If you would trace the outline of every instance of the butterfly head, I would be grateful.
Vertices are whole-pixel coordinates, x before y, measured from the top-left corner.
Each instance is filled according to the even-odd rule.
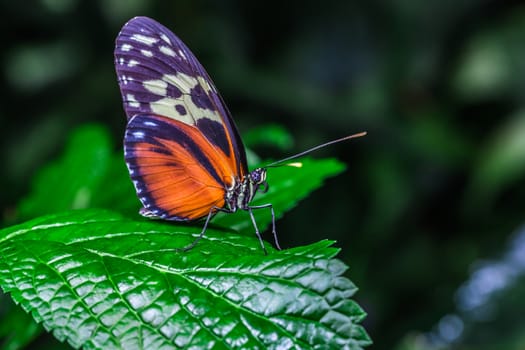
[[[266,180],[266,172],[267,174],[266,168],[257,168],[248,174],[248,180],[251,184],[252,196],[253,197],[257,191],[264,193],[266,193],[268,189],[268,184]]]

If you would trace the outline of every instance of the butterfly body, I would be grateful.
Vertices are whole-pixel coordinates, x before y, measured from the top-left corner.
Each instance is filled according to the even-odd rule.
[[[264,193],[268,187],[266,180],[266,169],[262,168],[257,168],[245,176],[240,182],[235,182],[233,186],[227,190],[225,199],[228,210],[234,213],[237,209],[248,210],[249,208],[249,204],[252,200],[258,190],[261,189]]]

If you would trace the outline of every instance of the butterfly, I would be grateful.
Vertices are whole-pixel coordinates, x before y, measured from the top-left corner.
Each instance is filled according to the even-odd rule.
[[[124,156],[130,176],[141,204],[140,214],[146,217],[187,222],[204,219],[203,229],[198,237],[182,250],[190,250],[203,237],[211,219],[218,212],[233,213],[240,209],[248,211],[263,252],[267,253],[253,213],[255,209],[267,208],[271,211],[273,236],[276,247],[280,249],[275,226],[275,215],[272,203],[255,206],[250,204],[256,193],[268,191],[266,177],[268,167],[275,166],[329,144],[360,136],[365,133],[352,135],[321,145],[274,163],[249,171],[243,143],[230,113],[208,74],[185,44],[168,29],[151,18],[135,17],[124,25],[117,37],[114,55],[117,76],[127,120],[124,142]]]

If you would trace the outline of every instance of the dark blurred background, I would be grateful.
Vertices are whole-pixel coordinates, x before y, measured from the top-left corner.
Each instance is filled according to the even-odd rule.
[[[314,157],[334,156],[348,164],[347,172],[331,180],[278,222],[283,247],[310,243],[323,238],[336,239],[342,250],[340,256],[350,267],[348,275],[360,289],[356,299],[369,315],[363,323],[375,343],[373,349],[525,349],[525,24],[525,4],[521,1],[317,1],[270,1],[255,3],[244,1],[97,1],[63,0],[17,1],[0,0],[0,39],[0,119],[2,123],[0,185],[1,226],[17,221],[17,203],[30,192],[32,175],[61,153],[71,131],[82,124],[97,122],[106,125],[114,135],[115,145],[119,145],[126,124],[113,65],[113,42],[122,24],[137,14],[153,17],[180,36],[204,65],[224,97],[242,133],[261,125],[278,122],[290,131],[296,143],[286,152],[270,146],[254,150],[263,156],[277,158],[349,133],[368,130],[368,137],[319,151]]]

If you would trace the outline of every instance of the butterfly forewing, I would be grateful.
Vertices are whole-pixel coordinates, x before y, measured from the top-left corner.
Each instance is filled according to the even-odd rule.
[[[242,179],[247,172],[245,152],[239,135],[228,111],[209,76],[188,48],[169,30],[154,20],[144,17],[136,17],[125,24],[117,38],[115,50],[115,63],[120,88],[128,121],[125,143],[126,162],[140,199],[149,215],[178,220],[191,220],[207,215],[211,208],[224,206],[225,188],[229,188],[235,179]]]

